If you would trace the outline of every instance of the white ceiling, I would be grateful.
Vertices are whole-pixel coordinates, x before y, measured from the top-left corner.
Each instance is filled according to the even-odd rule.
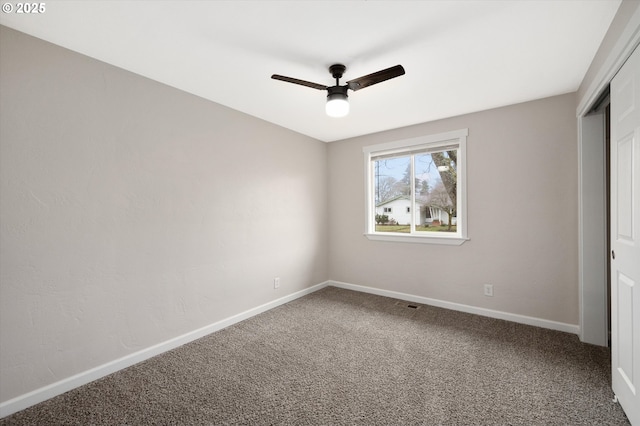
[[[382,1],[46,1],[43,14],[1,13],[0,23],[70,49],[323,141],[333,141],[491,108],[576,91],[585,74],[620,4],[620,0]],[[327,70],[332,63],[344,63],[348,68],[341,83],[398,64],[403,65],[407,75],[349,94],[351,113],[345,118],[329,118],[324,114],[325,92],[270,79],[274,73],[328,85],[335,83]]]

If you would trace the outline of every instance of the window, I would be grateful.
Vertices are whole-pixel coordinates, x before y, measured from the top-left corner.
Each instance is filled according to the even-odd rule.
[[[366,235],[369,239],[376,240],[458,245],[467,240],[466,225],[466,140],[468,129],[364,147],[366,178]]]

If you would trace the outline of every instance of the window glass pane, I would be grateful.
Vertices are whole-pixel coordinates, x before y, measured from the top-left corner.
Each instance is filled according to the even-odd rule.
[[[415,216],[416,232],[456,232],[457,168],[457,149],[451,149],[442,151],[415,155],[415,188],[416,193],[414,211],[420,213]]]
[[[376,160],[372,162],[373,168],[373,181],[375,211],[374,212],[375,228],[377,232],[409,233],[411,229],[411,215],[406,211],[410,208],[411,200],[411,156],[403,156]]]

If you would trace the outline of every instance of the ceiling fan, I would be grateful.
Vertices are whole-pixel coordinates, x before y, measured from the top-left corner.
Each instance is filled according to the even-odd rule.
[[[345,85],[340,86],[339,80],[347,69],[343,64],[334,64],[329,67],[329,71],[336,80],[335,86],[329,86],[275,74],[270,77],[274,79],[305,86],[320,90],[327,90],[328,93],[327,98],[326,111],[327,115],[334,117],[342,117],[347,115],[349,111],[349,107],[347,91],[349,89],[356,91],[381,82],[406,74],[404,69],[401,64],[348,81]]]

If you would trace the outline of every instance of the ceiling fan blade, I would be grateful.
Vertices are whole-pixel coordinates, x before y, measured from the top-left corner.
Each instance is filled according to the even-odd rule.
[[[356,91],[375,84],[400,76],[406,74],[404,69],[401,65],[398,65],[364,76],[348,81],[347,84],[351,90]]]
[[[329,87],[324,85],[293,78],[275,74],[270,77],[273,79],[279,80],[287,82],[305,86],[320,90],[325,90]]]

